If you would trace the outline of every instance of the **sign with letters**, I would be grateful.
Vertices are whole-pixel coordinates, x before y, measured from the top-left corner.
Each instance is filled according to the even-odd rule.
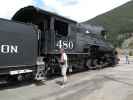
[[[13,53],[18,53],[18,46],[16,45],[0,45],[0,52],[4,54]]]

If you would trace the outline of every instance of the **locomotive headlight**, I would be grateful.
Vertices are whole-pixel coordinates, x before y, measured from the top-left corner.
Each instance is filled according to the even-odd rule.
[[[85,31],[86,34],[90,34],[91,32],[88,30]]]

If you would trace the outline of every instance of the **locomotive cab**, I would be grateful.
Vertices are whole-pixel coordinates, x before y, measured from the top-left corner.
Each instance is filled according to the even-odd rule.
[[[70,32],[71,25],[76,24],[76,22],[72,20],[66,18],[53,13],[42,10],[38,8],[32,6],[28,6],[21,9],[13,16],[12,20],[19,21],[27,23],[31,23],[37,25],[41,33],[40,36],[40,41],[41,41],[39,45],[40,47],[39,54],[41,55],[45,55],[43,54],[55,52],[59,49],[57,48],[62,48],[66,49],[66,52],[69,48],[69,50],[73,48],[73,44],[70,40],[71,35]]]
[[[58,65],[59,52],[59,48],[64,48],[66,53],[70,53],[74,52],[74,45],[76,41],[75,35],[76,34],[71,32],[71,26],[75,25],[77,22],[74,21],[58,15],[58,14],[53,13],[46,11],[40,9],[32,6],[28,6],[21,9],[17,12],[16,13],[12,18],[12,20],[18,21],[26,23],[31,23],[37,26],[38,27],[39,37],[38,42],[39,40],[38,49],[38,55],[39,57],[43,57],[45,58],[44,60],[50,68],[50,72],[54,73],[56,69]],[[50,67],[53,66],[55,67]]]

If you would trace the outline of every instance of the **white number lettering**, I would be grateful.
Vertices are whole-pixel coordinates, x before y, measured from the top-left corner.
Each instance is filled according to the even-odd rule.
[[[63,48],[66,49],[68,48],[68,41],[63,41]]]
[[[57,47],[62,48],[62,40],[59,40],[56,45]]]
[[[69,48],[72,49],[73,49],[73,45],[74,46],[72,41],[70,41],[69,44]]]
[[[74,45],[72,41],[65,41],[59,40],[56,45],[57,47],[67,49],[73,49]]]

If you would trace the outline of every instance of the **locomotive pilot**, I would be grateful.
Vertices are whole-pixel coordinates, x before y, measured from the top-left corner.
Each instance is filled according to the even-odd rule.
[[[60,51],[61,57],[60,55],[60,59],[59,63],[60,61],[61,73],[63,77],[63,84],[67,82],[67,74],[66,76],[68,65],[67,60],[67,56],[63,48],[61,48]]]

